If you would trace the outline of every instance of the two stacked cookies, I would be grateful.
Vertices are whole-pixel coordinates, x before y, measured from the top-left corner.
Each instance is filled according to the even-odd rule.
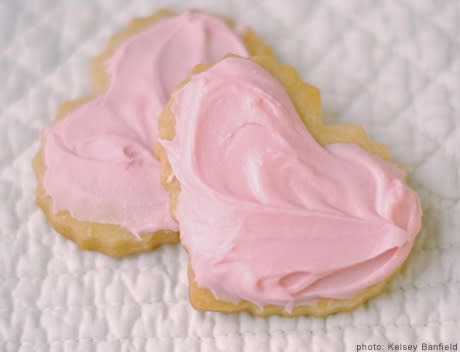
[[[43,133],[41,147],[34,162],[38,178],[37,199],[54,228],[86,249],[95,249],[115,257],[152,249],[163,243],[176,242],[180,238],[189,254],[190,299],[197,309],[227,312],[246,311],[261,315],[278,314],[291,316],[305,314],[320,316],[352,308],[380,292],[389,278],[396,273],[408,255],[420,227],[421,209],[418,197],[405,183],[403,170],[392,163],[384,146],[372,142],[359,126],[326,126],[322,124],[318,90],[302,81],[293,68],[281,65],[271,56],[270,51],[250,30],[223,19],[195,12],[178,15],[161,12],[147,19],[137,20],[113,38],[105,52],[95,60],[93,76],[96,88],[91,97],[63,106],[61,118]]]

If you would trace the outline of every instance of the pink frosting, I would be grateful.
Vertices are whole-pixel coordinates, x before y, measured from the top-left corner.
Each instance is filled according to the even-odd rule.
[[[176,119],[176,136],[172,141],[162,140],[175,175],[182,185],[176,211],[181,229],[181,239],[189,251],[197,285],[212,291],[217,298],[235,302],[244,299],[261,306],[271,304],[284,306],[288,312],[296,305],[314,302],[318,298],[348,299],[369,286],[382,281],[404,262],[420,228],[422,212],[417,194],[405,184],[402,173],[397,167],[353,144],[331,144],[324,148],[316,142],[302,122],[283,86],[264,69],[245,58],[226,58],[210,69],[193,77],[190,82],[174,94],[172,109]]]
[[[163,229],[177,230],[177,226],[170,216],[169,195],[160,184],[159,165],[152,151],[157,137],[157,118],[168,100],[172,88],[183,79],[196,64],[216,61],[228,52],[246,56],[247,52],[238,35],[220,19],[200,13],[186,13],[161,19],[122,43],[105,65],[111,83],[104,94],[70,112],[64,119],[58,121],[44,131],[44,152],[46,167],[43,183],[47,192],[53,199],[54,210],[69,210],[72,216],[83,221],[115,224],[125,227],[135,234]]]

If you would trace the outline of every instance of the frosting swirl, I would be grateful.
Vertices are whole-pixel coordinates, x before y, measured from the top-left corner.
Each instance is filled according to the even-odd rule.
[[[405,184],[402,171],[390,163],[354,144],[331,144],[323,147],[316,142],[301,120],[284,87],[262,67],[247,59],[233,57],[224,59],[208,70],[193,76],[185,86],[173,94],[172,112],[175,118],[175,137],[171,140],[161,140],[174,174],[181,186],[175,213],[181,228],[181,239],[189,252],[197,286],[211,290],[217,298],[235,302],[243,299],[261,306],[271,304],[284,306],[288,311],[296,305],[307,304],[318,298],[348,299],[364,289],[383,280],[399,267],[408,255],[421,224],[421,209],[418,195]]]
[[[46,168],[43,183],[47,193],[52,197],[54,210],[69,210],[72,216],[83,221],[116,224],[126,228],[136,235],[142,232],[153,232],[161,229],[178,230],[177,224],[170,217],[169,196],[160,183],[159,164],[153,153],[153,147],[157,137],[157,118],[168,100],[172,88],[183,79],[194,66],[200,63],[214,62],[229,52],[245,56],[247,52],[238,35],[231,28],[218,18],[200,13],[185,13],[181,15],[167,17],[157,21],[120,44],[112,55],[105,63],[109,84],[104,94],[70,112],[64,119],[58,121],[44,131],[44,153]]]

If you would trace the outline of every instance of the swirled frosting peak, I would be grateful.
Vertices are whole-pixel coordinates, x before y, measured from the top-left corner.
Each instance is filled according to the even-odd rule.
[[[185,13],[181,15],[166,17],[155,22],[119,45],[105,64],[110,84],[105,93],[91,101],[82,105],[44,131],[44,153],[46,168],[43,183],[48,194],[52,197],[54,210],[68,210],[77,220],[121,225],[135,234],[163,229],[178,230],[170,216],[169,196],[159,183],[159,164],[152,151],[157,137],[157,118],[169,98],[172,88],[183,79],[195,65],[215,61],[229,52],[245,56],[247,52],[238,35],[226,24],[218,18],[200,13]]]
[[[182,186],[175,212],[181,228],[181,239],[189,251],[191,263],[197,285],[211,290],[216,297],[229,301],[246,300],[261,306],[271,304],[284,306],[288,311],[294,306],[311,302],[318,298],[348,299],[364,289],[383,280],[399,267],[408,255],[421,224],[421,209],[418,196],[404,181],[402,172],[395,166],[354,144],[333,144],[323,147],[316,142],[301,120],[286,91],[279,81],[258,65],[247,59],[233,57],[225,59],[206,71],[192,77],[189,83],[173,94],[171,109],[175,117],[175,138],[162,141],[175,176]]]

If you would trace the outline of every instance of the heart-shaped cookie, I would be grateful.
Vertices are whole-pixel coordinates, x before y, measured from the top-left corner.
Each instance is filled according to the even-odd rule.
[[[172,88],[187,76],[190,70],[199,63],[214,62],[228,52],[244,55],[270,52],[251,31],[217,17],[197,12],[174,15],[166,11],[161,11],[148,18],[134,20],[127,28],[112,37],[106,50],[94,60],[92,76],[95,88],[92,96],[63,104],[58,115],[59,119],[42,133],[41,148],[34,161],[34,165],[39,181],[37,189],[37,202],[43,208],[49,221],[57,231],[75,241],[81,248],[95,250],[114,256],[120,256],[150,250],[164,243],[178,242],[178,226],[170,217],[169,195],[160,185],[159,165],[153,150],[157,135],[157,119],[168,99]]]
[[[378,293],[390,276],[398,270],[408,255],[420,228],[422,212],[417,194],[405,183],[403,170],[392,163],[384,146],[372,142],[360,127],[349,125],[327,126],[322,124],[319,94],[317,89],[301,81],[294,69],[278,64],[271,58],[251,58],[228,57],[209,68],[201,68],[174,92],[160,120],[160,145],[158,149],[162,165],[162,180],[172,197],[174,214],[180,225],[182,242],[188,251],[190,260],[191,303],[199,309],[232,312],[245,310],[261,315],[274,314],[295,315],[304,314],[323,315],[352,308]]]

